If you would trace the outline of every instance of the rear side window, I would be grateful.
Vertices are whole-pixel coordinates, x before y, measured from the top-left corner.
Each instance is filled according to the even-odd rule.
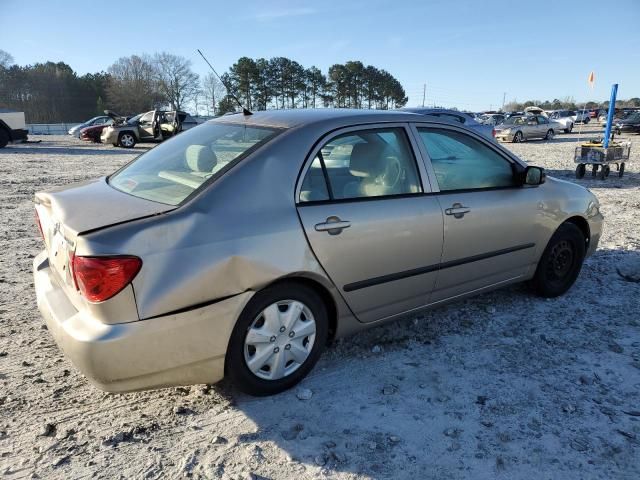
[[[336,136],[323,146],[307,172],[302,184],[299,201],[303,202],[327,200],[342,200],[418,193],[422,191],[415,159],[403,128],[390,128],[386,129],[365,130]]]
[[[265,127],[251,126],[211,122],[190,129],[148,151],[110,177],[109,184],[114,188],[138,197],[171,205],[178,205],[209,179],[237,160],[246,155],[275,136],[280,130]]]
[[[510,162],[481,142],[464,133],[441,129],[417,128],[420,136],[425,145],[433,167],[440,190],[449,191],[509,187],[515,185],[514,173]]]

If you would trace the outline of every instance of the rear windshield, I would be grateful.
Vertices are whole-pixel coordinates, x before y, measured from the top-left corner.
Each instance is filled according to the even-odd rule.
[[[109,184],[120,191],[145,199],[172,205],[178,205],[210,178],[232,163],[275,136],[280,130],[270,128],[219,123],[206,123],[188,130],[143,154],[110,177]]]

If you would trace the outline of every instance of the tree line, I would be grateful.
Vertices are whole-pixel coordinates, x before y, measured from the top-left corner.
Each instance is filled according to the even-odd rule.
[[[276,57],[268,60],[263,58],[255,59],[241,57],[222,77],[223,81],[247,109],[263,110],[273,108],[313,108],[322,107],[384,109],[404,107],[408,100],[405,91],[399,81],[388,72],[370,65],[366,66],[361,61],[349,61],[344,64],[335,64],[330,67],[326,75],[315,66],[306,68],[297,62],[284,57]],[[227,96],[222,99],[219,107],[222,114],[232,108],[232,99]]]
[[[571,96],[561,100],[557,99],[541,101],[539,100],[529,100],[521,103],[516,101],[512,101],[504,105],[503,110],[507,112],[522,111],[526,108],[532,106],[536,106],[546,110],[570,110],[608,108],[610,102],[608,100],[601,102],[590,101],[577,103]],[[618,99],[616,102],[616,108],[629,108],[640,107],[640,98],[635,97],[626,100]]]
[[[192,70],[191,61],[183,57],[164,52],[148,55],[134,55],[120,58],[104,71],[80,75],[64,62],[48,62],[25,66],[15,65],[10,54],[0,50],[0,107],[24,111],[28,123],[76,122],[102,113],[107,108],[123,115],[131,115],[156,108],[185,109],[214,116],[237,110],[237,104],[230,93],[236,96],[248,109],[255,110],[290,108],[317,108],[321,107],[389,109],[403,107],[408,99],[400,82],[387,71],[355,61],[332,65],[325,74],[315,66],[307,68],[295,61],[284,57],[252,59],[243,56],[222,75],[222,83],[212,72],[201,78]]]

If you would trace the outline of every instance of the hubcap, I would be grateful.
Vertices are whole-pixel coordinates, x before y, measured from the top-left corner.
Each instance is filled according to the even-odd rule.
[[[132,139],[131,135],[123,135],[121,139],[123,145],[127,146],[127,147],[132,145],[133,143],[133,137]]]
[[[260,378],[268,380],[277,380],[285,377],[296,371],[307,359],[314,345],[316,330],[315,320],[309,308],[301,302],[296,300],[283,300],[270,305],[258,314],[247,331],[244,344],[244,357],[246,364],[251,372]]]
[[[548,264],[548,272],[553,278],[561,280],[565,278],[570,272],[573,264],[574,254],[571,244],[567,241],[561,241],[552,248]]]

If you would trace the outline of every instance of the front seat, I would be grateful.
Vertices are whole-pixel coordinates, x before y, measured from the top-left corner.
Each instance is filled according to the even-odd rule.
[[[206,146],[195,144],[187,147],[185,155],[187,165],[191,170],[191,174],[203,177],[210,176],[217,164],[217,158],[215,152]]]
[[[387,195],[393,193],[389,187],[385,182],[384,175],[386,171],[387,163],[387,149],[385,144],[377,143],[359,143],[354,145],[351,153],[349,165],[349,171],[352,176],[360,178],[359,180],[348,182],[343,189],[343,194],[344,198],[379,196]]]

